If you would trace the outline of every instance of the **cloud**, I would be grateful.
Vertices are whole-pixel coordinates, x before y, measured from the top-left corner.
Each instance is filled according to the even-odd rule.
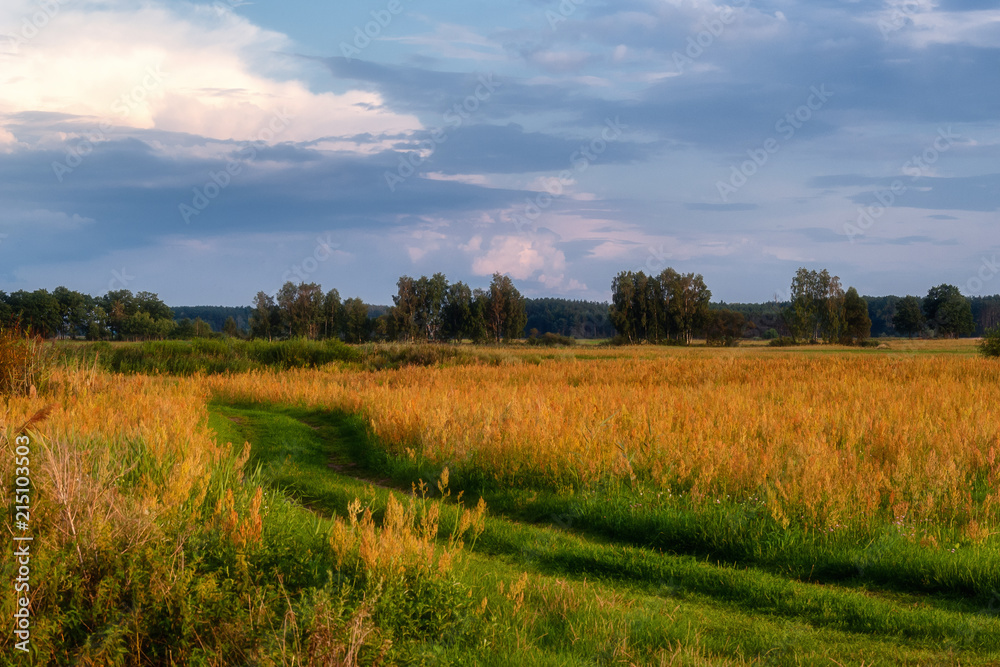
[[[532,237],[512,236],[496,236],[491,239],[489,249],[483,254],[475,258],[472,265],[474,275],[485,276],[495,273],[509,274],[513,279],[524,280],[535,278],[542,274],[540,280],[551,280],[553,275],[563,276],[566,266],[565,254],[555,246],[553,239],[539,236]]]
[[[300,62],[279,52],[290,50],[291,43],[284,35],[259,28],[233,12],[220,13],[203,5],[182,5],[172,9],[151,3],[132,6],[117,2],[98,11],[92,2],[66,3],[34,38],[19,46],[16,53],[0,53],[5,91],[0,101],[0,119],[25,112],[47,112],[79,117],[93,128],[103,121],[118,128],[154,129],[222,140],[245,140],[266,137],[276,116],[292,119],[277,137],[273,132],[267,141],[302,141],[325,135],[413,131],[422,127],[414,117],[387,109],[378,93],[353,89],[342,93],[312,92],[300,77]],[[7,23],[33,7],[22,0],[13,0],[0,11],[0,22]]]

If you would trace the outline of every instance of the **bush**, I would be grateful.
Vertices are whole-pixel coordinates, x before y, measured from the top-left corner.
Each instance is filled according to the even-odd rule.
[[[796,346],[800,344],[793,338],[781,336],[777,338],[771,339],[768,345],[772,347],[783,347]]]
[[[0,327],[0,396],[20,396],[27,395],[42,387],[47,380],[52,358],[41,337],[31,335],[30,331],[22,329],[18,322],[9,327]]]
[[[996,358],[1000,357],[1000,325],[987,331],[985,336],[980,344],[980,350],[983,355],[990,358]]]
[[[551,347],[560,346],[575,346],[577,342],[575,338],[555,333],[548,332],[540,336],[531,336],[526,340],[527,344],[531,345]]]
[[[85,347],[73,352],[85,362],[96,357],[107,371],[122,373],[161,373],[173,375],[191,375],[196,373],[217,374],[274,368],[284,370],[295,368],[318,367],[337,361],[359,361],[360,355],[354,350],[336,339],[322,342],[299,339],[273,342],[211,339],[203,338],[192,342],[166,341],[111,346],[106,343]]]

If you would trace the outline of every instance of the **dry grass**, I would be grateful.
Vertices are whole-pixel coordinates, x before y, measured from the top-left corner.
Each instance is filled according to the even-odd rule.
[[[22,329],[19,322],[7,327],[0,326],[0,396],[16,396],[37,395],[38,388],[47,380],[51,356],[42,338]]]
[[[405,368],[394,372],[299,372],[208,379],[211,389],[232,398],[323,406],[364,414],[372,430],[402,457],[415,456],[481,475],[502,486],[531,484],[581,488],[612,480],[637,481],[665,492],[685,492],[696,505],[727,497],[760,499],[780,523],[797,522],[819,528],[869,519],[878,513],[912,522],[928,519],[966,527],[970,539],[982,538],[997,522],[1000,475],[1000,404],[996,401],[1000,366],[980,357],[893,354],[819,355],[763,350],[710,351],[642,349],[581,363],[569,356],[535,365],[517,363],[498,367]],[[985,495],[973,502],[975,487]]]

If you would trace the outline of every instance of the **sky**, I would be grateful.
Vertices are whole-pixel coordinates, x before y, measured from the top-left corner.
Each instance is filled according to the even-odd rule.
[[[341,0],[337,1],[5,0],[0,5],[0,291],[66,286],[98,296],[114,289],[155,292],[170,305],[247,305],[259,290],[274,294],[285,280],[315,282],[370,303],[390,304],[398,277],[443,274],[485,288],[494,272],[509,274],[524,295],[607,301],[613,276],[624,270],[658,273],[667,267],[702,274],[717,301],[756,302],[785,297],[796,268],[827,269],[864,294],[922,294],[946,281],[970,296],[1000,293],[1000,9],[993,0],[679,0]]]

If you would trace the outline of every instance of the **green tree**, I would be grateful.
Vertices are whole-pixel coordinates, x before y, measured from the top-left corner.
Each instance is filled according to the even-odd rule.
[[[163,302],[159,298],[157,294],[143,291],[136,294],[134,298],[134,304],[136,312],[148,314],[153,320],[158,320],[162,319],[173,320],[173,314],[170,308]]]
[[[59,315],[62,321],[58,334],[70,338],[75,338],[80,335],[86,335],[88,315],[94,309],[94,299],[88,295],[60,286],[53,291],[53,296],[59,304]]]
[[[394,320],[392,328],[397,337],[410,341],[415,340],[420,334],[420,327],[418,323],[419,313],[421,309],[421,299],[418,294],[416,281],[411,277],[404,275],[397,280],[397,293],[393,298],[394,305],[391,314],[392,319]]]
[[[709,306],[711,299],[711,292],[707,287],[701,275],[675,273],[669,280],[668,284],[663,286],[663,292],[666,296],[667,304],[667,309],[677,329],[677,338],[686,344],[690,344],[695,331],[703,328],[707,321],[709,314]]]
[[[937,329],[940,335],[955,337],[971,335],[975,330],[975,322],[972,313],[970,300],[960,295],[950,297],[939,306],[936,312]]]
[[[829,342],[834,342],[842,336],[845,324],[843,314],[844,294],[839,277],[830,275],[826,269],[821,271],[809,270],[803,267],[797,270],[791,285],[791,305],[785,312],[785,320],[793,337],[799,340],[815,341],[821,338]]]
[[[213,332],[210,325],[199,317],[193,322],[194,336],[197,338],[210,338]]]
[[[732,310],[723,309],[710,311],[706,319],[706,343],[711,346],[717,346],[736,347],[742,339],[747,327],[747,323],[743,314]]]
[[[523,297],[514,285],[510,277],[499,273],[494,273],[486,296],[485,311],[485,323],[488,335],[493,340],[498,343],[505,339],[513,339],[522,337],[527,320],[527,316]]]
[[[457,282],[448,287],[445,304],[442,315],[442,330],[441,335],[443,339],[460,341],[466,338],[473,339],[475,335],[473,324],[473,293],[469,286],[462,282]]]
[[[428,278],[424,275],[417,281],[416,288],[418,309],[416,321],[420,338],[428,340],[437,340],[443,325],[444,310],[448,287],[448,282],[444,274],[439,272]]]
[[[261,290],[254,298],[253,309],[250,318],[250,338],[258,338],[271,340],[279,333],[281,320],[279,309],[274,298]]]
[[[857,344],[869,338],[871,334],[872,323],[869,314],[867,302],[862,298],[854,287],[849,287],[843,299],[843,316],[844,328],[841,340],[849,344]]]
[[[609,308],[609,318],[618,335],[622,336],[628,343],[633,344],[637,342],[637,335],[634,325],[635,313],[636,274],[630,271],[623,271],[614,278],[612,284],[612,302]]]
[[[194,328],[192,320],[189,318],[182,318],[177,324],[177,326],[173,333],[174,337],[181,340],[190,340],[194,338]]]
[[[47,338],[56,336],[64,324],[60,312],[60,305],[57,299],[45,289],[40,289],[30,293],[22,290],[12,293],[7,300],[13,318],[19,319],[24,327],[29,328],[35,334]]]
[[[921,333],[925,326],[925,317],[921,305],[921,301],[918,297],[912,296],[906,296],[897,303],[896,308],[896,312],[892,319],[892,324],[897,333],[911,337],[915,334]]]
[[[980,344],[980,350],[983,355],[987,357],[996,358],[1000,357],[1000,326],[998,326],[987,330],[985,335]]]
[[[276,299],[282,319],[282,326],[288,337],[306,337],[310,339],[318,338],[323,318],[323,294],[321,286],[315,283],[301,283],[297,285],[288,280],[280,289]]]
[[[341,323],[343,316],[343,306],[341,302],[341,298],[337,289],[331,289],[325,295],[323,301],[323,338],[337,337],[342,328]]]
[[[371,323],[368,313],[368,308],[360,298],[351,298],[344,301],[344,338],[347,343],[360,343],[368,340],[371,333]]]
[[[975,329],[975,324],[972,314],[970,301],[962,295],[958,287],[947,284],[943,284],[936,287],[931,288],[923,301],[923,311],[930,326],[934,328],[938,335],[945,336],[958,336],[971,334]]]
[[[227,336],[233,338],[239,337],[239,330],[238,326],[234,317],[229,316],[226,321],[223,328],[223,333]]]

